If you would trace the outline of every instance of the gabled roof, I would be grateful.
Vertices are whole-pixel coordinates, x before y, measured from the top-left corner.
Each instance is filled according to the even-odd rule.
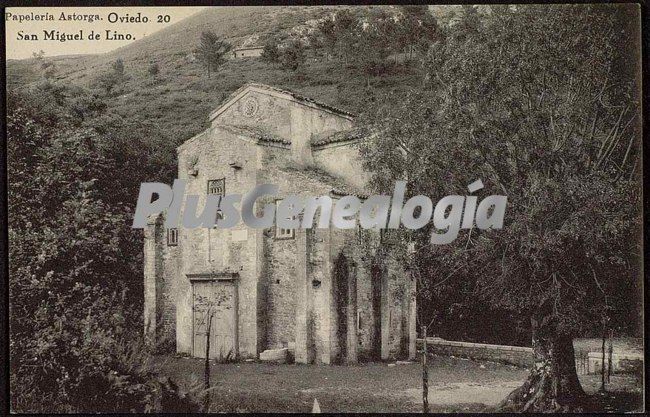
[[[346,142],[361,139],[363,138],[363,133],[358,129],[352,129],[348,130],[340,131],[320,137],[314,137],[311,143],[312,147],[318,147],[341,142]]]
[[[329,190],[330,195],[336,198],[348,195],[353,195],[361,199],[367,199],[368,197],[366,190],[349,183],[345,179],[333,175],[317,167],[304,167],[287,166],[277,168],[281,171],[294,174],[295,175],[303,176],[327,186]]]
[[[209,121],[213,120],[226,110],[243,96],[250,91],[256,91],[281,97],[290,100],[297,101],[309,107],[320,109],[340,116],[350,120],[354,118],[353,114],[346,111],[317,101],[288,90],[281,89],[263,84],[253,83],[247,83],[233,93],[216,109],[209,114]]]
[[[269,132],[262,128],[245,125],[237,125],[225,124],[223,125],[219,125],[218,127],[228,131],[235,134],[247,136],[251,138],[256,139],[261,142],[278,143],[286,145],[290,145],[292,143],[286,139],[274,134]]]
[[[250,46],[246,47],[241,47],[233,49],[233,51],[251,50],[263,49],[265,47],[261,46]]]

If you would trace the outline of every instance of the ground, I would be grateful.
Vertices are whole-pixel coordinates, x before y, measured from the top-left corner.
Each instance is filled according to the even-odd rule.
[[[418,412],[422,410],[421,365],[416,363],[402,364],[372,363],[352,366],[284,365],[250,362],[214,364],[210,367],[213,390],[211,411],[236,412],[310,412],[316,398],[322,412]],[[429,372],[429,402],[431,412],[472,412],[489,411],[513,389],[520,385],[527,377],[528,371],[518,367],[490,362],[476,362],[464,359],[441,356],[431,356]],[[627,411],[641,409],[642,383],[633,376],[614,375],[604,409]],[[173,378],[185,389],[202,384],[204,363],[201,359],[167,356],[159,358],[162,372]],[[583,375],[580,379],[586,391],[592,395],[599,389],[599,375]]]

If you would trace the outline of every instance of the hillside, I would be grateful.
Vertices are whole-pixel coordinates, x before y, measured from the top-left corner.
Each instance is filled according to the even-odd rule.
[[[268,35],[281,32],[298,31],[307,24],[335,11],[339,6],[300,7],[221,7],[209,8],[154,34],[107,54],[45,58],[56,65],[54,77],[58,82],[96,88],[96,77],[110,68],[111,63],[118,59],[123,59],[128,79],[117,94],[105,98],[110,109],[131,121],[156,125],[158,131],[163,131],[173,147],[205,128],[208,113],[218,105],[222,99],[248,81],[263,83],[285,88],[356,113],[362,112],[365,104],[378,91],[417,84],[419,79],[405,66],[372,81],[372,89],[366,89],[364,77],[336,62],[310,60],[295,73],[257,59],[230,60],[210,79],[199,63],[194,60],[191,52],[197,44],[201,31],[212,30],[236,46],[249,43],[257,37],[263,38]],[[7,62],[8,88],[14,88],[42,80],[42,76],[33,59]],[[151,63],[158,63],[160,71],[156,79],[146,72]]]

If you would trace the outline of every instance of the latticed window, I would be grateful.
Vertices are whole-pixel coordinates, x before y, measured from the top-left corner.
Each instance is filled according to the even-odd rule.
[[[207,193],[210,194],[215,194],[223,196],[225,195],[225,178],[220,178],[222,179],[208,180],[208,188]]]
[[[276,218],[276,230],[275,235],[276,239],[291,239],[295,237],[295,229],[286,229],[279,227],[278,228],[278,223]],[[278,208],[281,201],[282,200],[277,200],[276,203],[276,213],[278,213]],[[288,219],[292,219],[292,217],[288,217]]]
[[[222,179],[208,180],[208,186],[207,193],[216,195],[225,196],[225,178],[220,178]],[[223,218],[223,214],[221,208],[219,207],[216,212],[214,227],[215,229],[219,220]]]
[[[167,245],[170,246],[174,246],[178,245],[178,229],[176,228],[171,228],[167,229]]]

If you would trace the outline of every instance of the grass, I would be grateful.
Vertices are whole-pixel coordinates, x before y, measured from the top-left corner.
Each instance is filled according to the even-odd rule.
[[[292,364],[282,365],[254,362],[229,364],[212,364],[211,371],[213,412],[311,412],[314,400],[318,400],[322,412],[421,412],[421,367],[418,363],[395,365],[384,363],[369,363],[351,366],[328,366]],[[431,356],[429,368],[429,400],[431,412],[488,412],[513,389],[520,385],[528,375],[528,370],[513,366],[490,362],[480,362],[443,356]],[[585,391],[592,396],[599,410],[624,412],[642,409],[642,381],[630,375],[614,375],[605,395],[597,394],[600,382],[599,375],[583,375],[580,379]],[[157,359],[162,365],[162,372],[171,377],[186,389],[202,381],[204,361],[199,359],[164,356]]]
[[[97,89],[96,77],[112,68],[110,64],[119,58],[123,60],[128,79],[111,94],[105,97],[109,110],[119,114],[127,121],[139,123],[154,123],[165,136],[165,140],[160,142],[171,150],[207,127],[207,116],[231,93],[249,81],[267,84],[291,90],[356,114],[362,113],[374,96],[383,91],[419,86],[419,78],[412,68],[405,66],[395,68],[388,74],[371,80],[371,89],[366,89],[366,78],[355,69],[333,61],[316,61],[311,58],[296,72],[281,69],[277,65],[264,62],[260,59],[235,59],[227,61],[220,70],[209,78],[199,62],[191,59],[191,53],[198,43],[201,32],[209,28],[236,45],[255,35],[265,36],[274,33],[298,28],[334,9],[330,7],[231,7],[227,8],[209,8],[158,32],[107,54],[44,58],[55,63],[57,82],[78,85],[92,89]],[[17,88],[42,80],[42,71],[34,59],[8,61],[8,89]],[[160,72],[155,78],[146,71],[153,62],[159,64]],[[102,90],[96,90],[101,95],[106,95]]]
[[[418,363],[390,366],[384,363],[370,363],[352,366],[282,365],[243,362],[236,364],[213,364],[211,370],[211,379],[213,383],[212,411],[239,412],[310,412],[315,398],[319,401],[321,412],[421,412],[421,368]],[[481,386],[487,389],[492,385],[506,381],[515,387],[525,379],[527,371],[513,366],[491,363],[480,363],[448,357],[433,357],[429,373],[431,390],[448,390],[452,383],[461,384],[461,388],[465,386]],[[163,372],[176,380],[184,387],[189,387],[194,382],[202,380],[203,360],[189,358],[166,357],[158,359],[163,363]],[[431,410],[437,412],[484,411],[487,405],[473,402],[458,391],[459,403],[432,404]],[[492,400],[499,401],[500,395]]]

